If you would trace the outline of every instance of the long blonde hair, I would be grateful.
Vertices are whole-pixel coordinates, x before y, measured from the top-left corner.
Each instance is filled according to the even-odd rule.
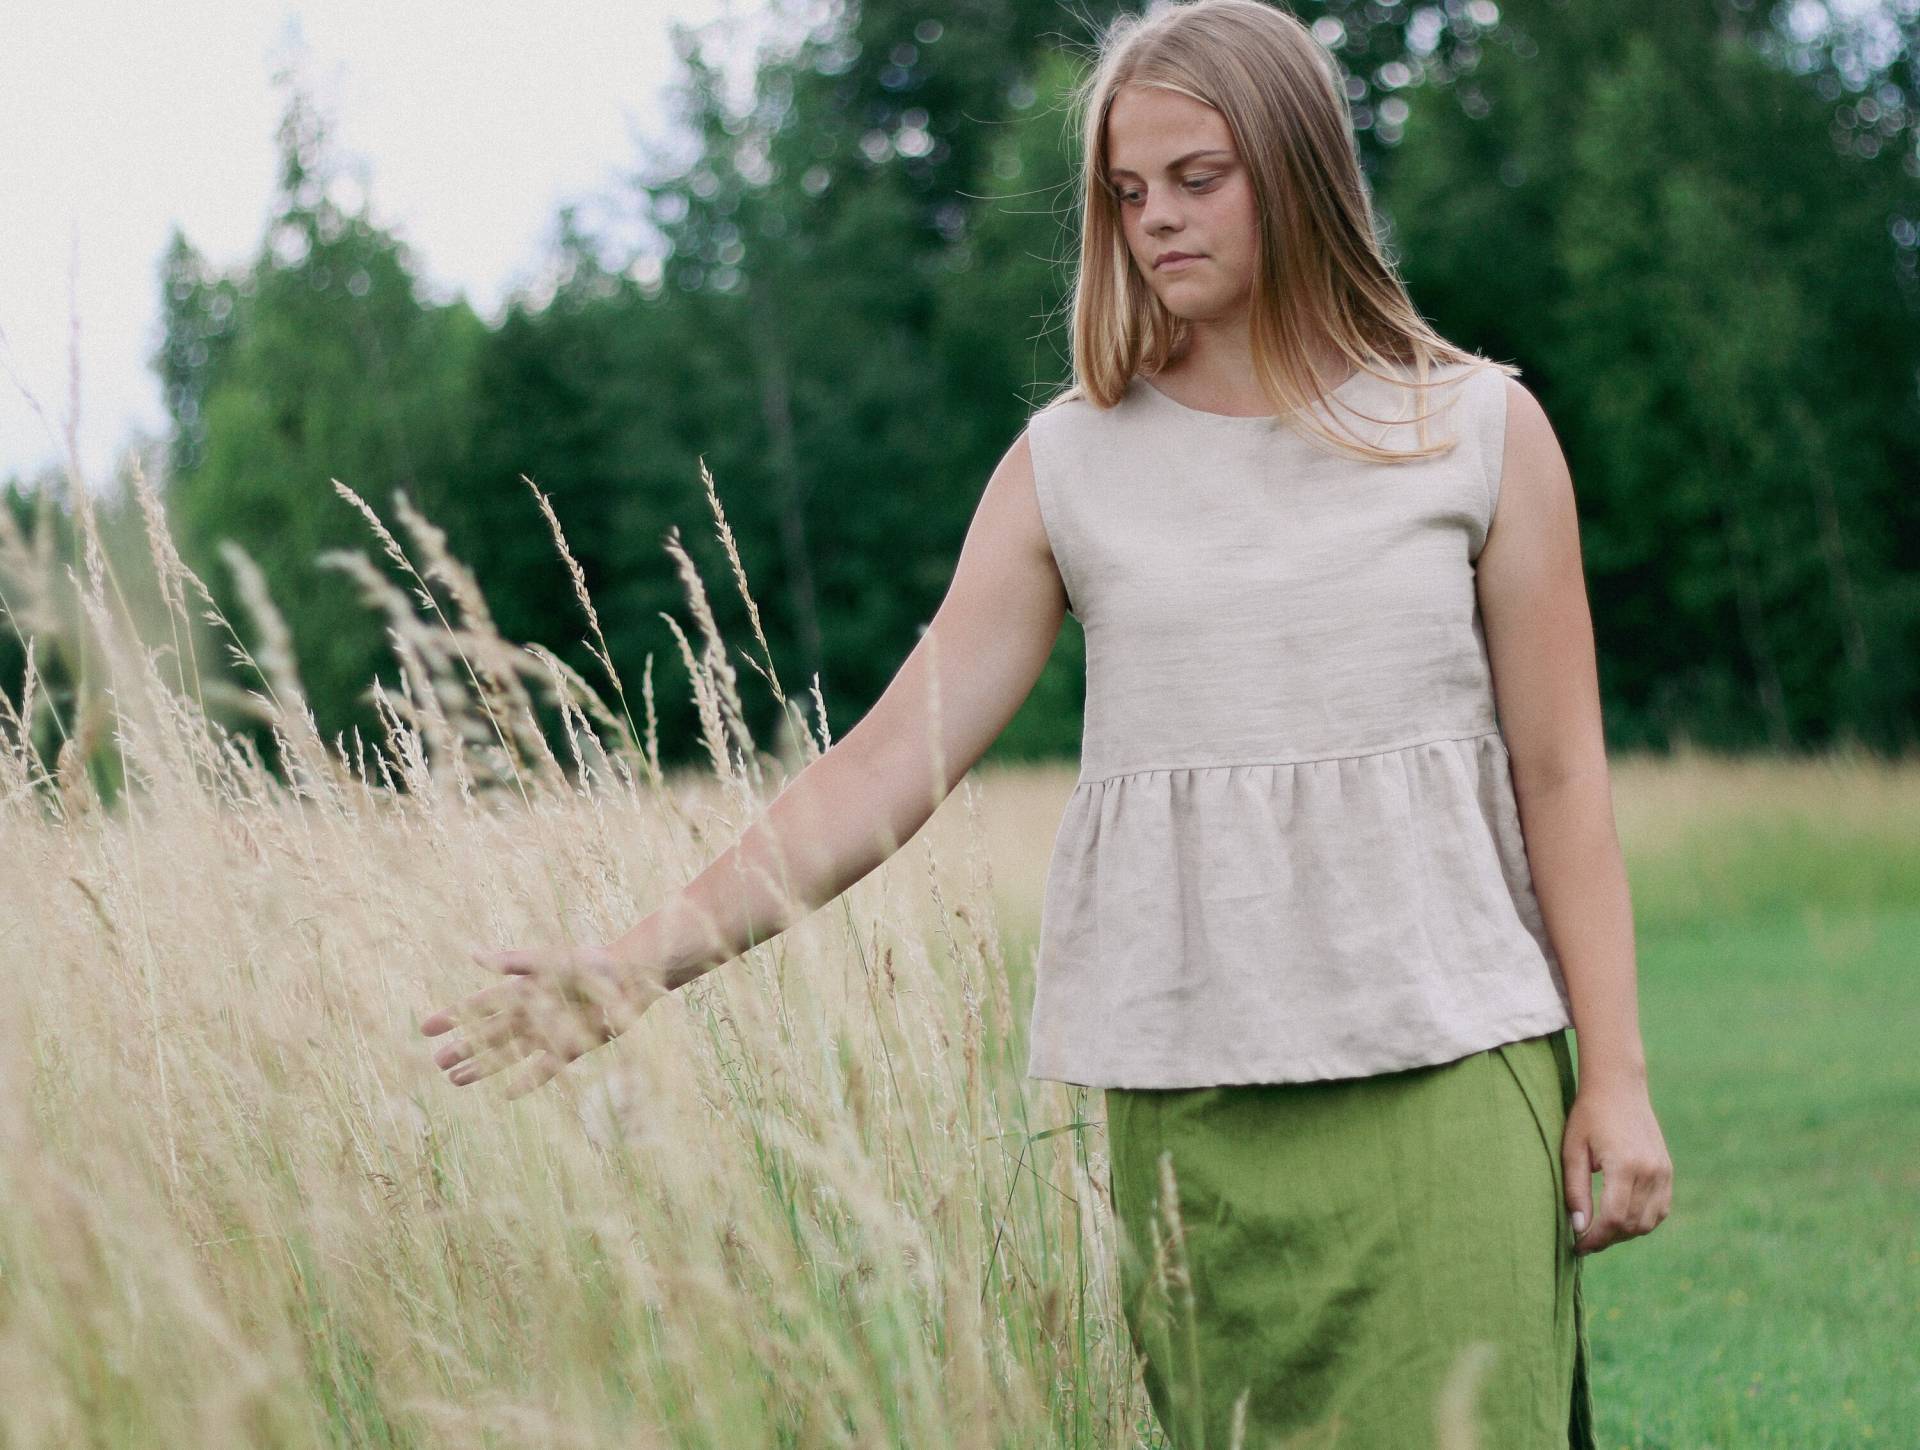
[[[1423,408],[1411,419],[1382,419],[1349,407],[1354,416],[1374,423],[1417,421],[1422,444],[1402,452],[1327,430],[1311,408],[1322,399],[1303,340],[1327,335],[1356,369],[1426,395],[1434,368],[1461,363],[1516,374],[1519,369],[1466,352],[1435,333],[1417,311],[1376,236],[1370,193],[1360,166],[1348,101],[1335,63],[1296,16],[1260,0],[1156,0],[1142,13],[1122,13],[1102,32],[1092,65],[1073,93],[1081,156],[1081,246],[1072,295],[1072,383],[1044,406],[1082,397],[1104,409],[1116,403],[1137,375],[1156,372],[1190,347],[1192,325],[1165,307],[1133,266],[1107,176],[1107,116],[1118,90],[1126,85],[1164,88],[1203,102],[1223,115],[1252,182],[1258,218],[1258,261],[1250,297],[1250,340],[1256,381],[1280,415],[1347,455],[1387,463],[1447,452],[1454,438],[1427,443],[1427,421],[1437,411]]]

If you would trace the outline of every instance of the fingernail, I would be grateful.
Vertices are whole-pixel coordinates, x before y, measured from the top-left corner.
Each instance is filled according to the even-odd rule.
[[[1585,1212],[1580,1210],[1575,1210],[1572,1215],[1572,1227],[1576,1234],[1583,1232],[1587,1222],[1587,1216]]]

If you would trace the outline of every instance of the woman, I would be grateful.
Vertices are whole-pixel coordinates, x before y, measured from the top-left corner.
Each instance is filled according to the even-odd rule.
[[[741,841],[622,938],[603,946],[484,954],[506,980],[423,1022],[427,1036],[464,1028],[435,1058],[461,1084],[526,1059],[516,1094],[627,1027],[659,997],[791,925],[868,873],[917,830],[1024,702],[1070,610],[1087,629],[1088,687],[1082,766],[1046,879],[1029,1074],[1104,1089],[1125,1314],[1156,1413],[1180,1450],[1321,1432],[1342,1446],[1593,1445],[1579,1257],[1654,1228],[1671,1209],[1671,1165],[1650,1101],[1637,1013],[1630,904],[1613,822],[1571,481],[1547,419],[1511,370],[1458,349],[1427,327],[1379,249],[1340,78],[1306,28],[1258,0],[1192,0],[1116,21],[1085,84],[1081,253],[1073,325],[1075,383],[1033,417],[990,478],[943,605],[887,692],[855,729],[794,780]]]

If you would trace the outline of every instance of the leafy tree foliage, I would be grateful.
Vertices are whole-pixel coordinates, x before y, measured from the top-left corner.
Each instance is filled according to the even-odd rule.
[[[1763,57],[1760,33],[1683,6],[1569,7],[1537,1],[1506,8],[1505,37],[1464,88],[1418,95],[1413,133],[1383,189],[1414,292],[1446,332],[1517,363],[1555,421],[1575,472],[1610,732],[1618,741],[1796,748],[1848,739],[1887,749],[1911,738],[1920,644],[1916,595],[1920,352],[1911,276],[1917,194],[1913,152],[1835,147],[1827,97]]]
[[[552,497],[624,675],[652,666],[664,747],[686,749],[696,721],[665,614],[684,610],[684,590],[664,546],[675,533],[705,576],[723,635],[752,638],[701,482],[710,470],[788,693],[801,697],[817,672],[836,735],[871,705],[938,604],[983,483],[1036,401],[1065,376],[1064,311],[1076,205],[1064,93],[1114,2],[871,0],[818,12],[779,0],[750,97],[737,104],[691,31],[679,30],[681,154],[650,153],[630,188],[649,235],[627,254],[563,214],[552,283],[515,299],[495,326],[422,296],[406,249],[336,197],[321,124],[297,96],[283,126],[281,196],[257,259],[221,276],[178,237],[165,261],[166,336],[155,358],[170,399],[171,502],[195,563],[217,578],[212,543],[232,536],[260,561],[291,622],[315,705],[329,731],[361,717],[360,690],[386,662],[378,622],[315,554],[370,542],[329,481],[338,477],[378,505],[405,488],[475,567],[505,633],[554,645],[591,676],[578,606],[527,483]],[[1556,423],[1576,475],[1610,735],[1616,743],[1909,743],[1920,680],[1920,523],[1916,511],[1916,182],[1910,52],[1799,5],[1376,4],[1300,7],[1346,70],[1361,149],[1390,243],[1419,303],[1456,341],[1519,364]],[[1067,753],[1077,745],[1082,639],[1069,622],[1052,665],[997,753]]]

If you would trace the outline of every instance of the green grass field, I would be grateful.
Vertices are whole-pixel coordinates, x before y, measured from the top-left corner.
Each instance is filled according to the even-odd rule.
[[[1826,1450],[1831,1447],[1920,1445],[1920,1029],[1920,824],[1912,814],[1860,821],[1806,807],[1769,815],[1762,799],[1729,819],[1700,823],[1661,848],[1628,853],[1638,918],[1642,1011],[1653,1096],[1675,1166],[1674,1212],[1654,1233],[1585,1260],[1598,1420],[1604,1444],[1642,1450]]]

